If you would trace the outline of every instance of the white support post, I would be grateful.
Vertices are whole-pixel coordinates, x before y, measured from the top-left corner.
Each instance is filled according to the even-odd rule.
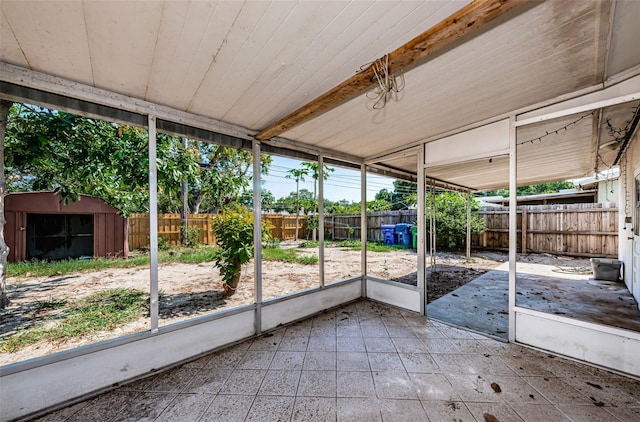
[[[367,195],[366,186],[367,188],[366,179],[366,164],[362,164],[361,167],[361,264],[362,286],[362,297],[367,297],[367,230],[367,216],[366,205]]]
[[[417,284],[420,294],[420,313],[426,316],[426,277],[425,254],[426,250],[425,239],[426,220],[425,173],[425,151],[424,144],[421,144],[418,150],[417,155],[417,222]]]
[[[148,114],[148,134],[149,148],[148,152],[149,162],[149,195],[150,241],[150,321],[152,332],[157,332],[159,320],[158,283],[158,221],[157,198],[157,163],[156,140],[156,118],[155,114]]]
[[[471,256],[471,194],[467,192],[466,197],[467,214],[466,247],[466,259],[469,263]]]
[[[324,288],[325,284],[324,259],[325,258],[324,253],[324,212],[324,162],[323,157],[321,154],[318,158],[318,231],[319,259],[319,271],[320,287]]]
[[[261,220],[261,153],[261,146],[259,141],[253,141],[253,210],[254,218],[253,222],[254,234],[254,300],[256,305],[254,322],[255,326],[255,334],[260,335],[262,331],[262,243]]]
[[[514,342],[516,325],[515,318],[516,291],[517,227],[517,152],[515,116],[510,116],[509,141],[510,146],[509,161],[509,282],[508,287],[509,319],[509,328],[508,337],[510,342]]]

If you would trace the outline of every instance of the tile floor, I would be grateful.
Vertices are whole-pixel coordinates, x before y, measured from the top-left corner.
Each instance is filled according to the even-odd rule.
[[[89,400],[47,415],[42,421],[280,421],[640,421],[640,381],[514,345],[504,343],[430,320],[415,314],[370,301],[359,301],[203,357],[155,376],[134,382]]]

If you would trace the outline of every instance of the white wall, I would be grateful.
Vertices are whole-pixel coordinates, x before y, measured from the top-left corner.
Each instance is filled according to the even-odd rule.
[[[368,278],[366,287],[367,289],[367,298],[395,306],[412,311],[417,312],[421,311],[420,303],[421,297],[419,290],[415,287],[394,282]]]
[[[619,179],[607,181],[601,181],[598,183],[597,202],[600,203],[609,203],[614,202],[618,203],[619,198],[620,194],[619,189]]]
[[[516,341],[586,362],[636,376],[640,376],[640,333],[576,320],[563,317],[520,308],[516,308]]]
[[[635,218],[634,213],[637,201],[635,190],[635,175],[640,174],[640,144],[637,131],[630,142],[627,152],[627,165],[626,174],[621,170],[619,182],[619,259],[625,263],[624,274],[625,284],[640,305],[640,287],[640,280],[634,280],[633,270],[634,262],[633,253],[634,243],[633,238],[637,243],[640,238],[640,233],[633,233],[633,223],[625,223],[625,218]],[[635,245],[637,249],[640,245]]]

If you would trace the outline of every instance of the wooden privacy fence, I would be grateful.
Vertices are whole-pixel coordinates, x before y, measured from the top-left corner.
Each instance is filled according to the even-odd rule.
[[[393,225],[401,223],[415,224],[417,217],[417,210],[400,210],[398,211],[383,211],[367,214],[367,239],[370,241],[383,241],[382,229],[382,225]],[[339,240],[348,239],[360,239],[361,227],[361,218],[360,214],[337,214],[335,215],[327,215],[325,218],[325,236],[329,239]]]
[[[129,218],[129,249],[149,248],[150,227],[148,214],[132,214]],[[180,244],[181,226],[181,214],[158,214],[158,236],[165,242],[170,245],[176,246]],[[262,214],[263,220],[270,224],[272,237],[282,240],[295,239],[295,215]],[[188,226],[200,228],[199,242],[208,245],[215,244],[215,236],[211,226],[211,219],[215,218],[216,214],[188,214]],[[302,215],[299,219],[299,237],[305,237],[307,227],[306,218]]]
[[[522,206],[518,207],[517,223],[518,231],[518,250],[527,252],[559,254],[588,257],[617,257],[618,249],[618,209],[615,203],[597,204],[542,205]],[[509,243],[508,206],[483,210],[478,213],[486,222],[487,230],[481,234],[472,236],[472,248],[480,249],[508,250]],[[416,209],[403,211],[390,211],[371,213],[367,215],[367,238],[371,241],[382,241],[381,226],[387,224],[410,223],[415,224],[417,217]],[[326,238],[335,239],[360,239],[360,215],[328,215],[325,219]]]
[[[296,215],[270,214],[263,214],[262,217],[263,221],[267,222],[271,227],[271,237],[282,240],[291,240],[295,239],[296,229]],[[300,216],[298,223],[298,238],[305,238],[307,231],[307,223],[306,216]]]
[[[517,221],[518,239],[517,246],[520,251],[590,257],[618,257],[618,210],[615,203],[601,204],[535,205],[518,207]],[[508,206],[481,210],[479,214],[486,222],[487,230],[481,234],[472,236],[472,247],[478,249],[508,250],[509,243]],[[342,214],[325,216],[325,235],[328,240],[360,239],[360,214]],[[367,238],[371,241],[383,241],[381,225],[404,223],[415,224],[417,217],[416,210],[373,212],[367,215]],[[129,243],[131,249],[149,247],[149,214],[133,214],[129,219]],[[295,239],[295,215],[265,214],[261,217],[271,225],[271,236],[281,240]],[[158,219],[158,235],[169,245],[180,245],[180,214],[159,214]],[[209,221],[216,215],[206,214],[190,214],[188,218],[188,226],[200,228],[199,241],[204,244],[215,244],[215,237]],[[307,238],[307,219],[302,215],[299,220],[299,238]]]
[[[587,257],[618,257],[618,211],[616,203],[594,204],[583,204],[541,205],[519,206],[517,212],[517,249],[522,252],[546,253]],[[472,247],[485,249],[508,250],[509,242],[508,206],[492,209],[484,209],[479,213],[485,220],[488,229],[482,234],[472,236]]]

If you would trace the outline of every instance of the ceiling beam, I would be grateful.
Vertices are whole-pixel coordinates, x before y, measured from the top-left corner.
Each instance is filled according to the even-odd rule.
[[[423,60],[457,41],[513,9],[513,8],[530,0],[475,0],[402,46],[388,54],[388,65],[390,74],[400,71],[407,70],[413,66],[421,64]],[[279,135],[336,107],[361,94],[377,83],[375,79],[373,63],[364,69],[319,97],[313,100],[277,122],[259,132],[254,138],[260,140],[265,140]]]

